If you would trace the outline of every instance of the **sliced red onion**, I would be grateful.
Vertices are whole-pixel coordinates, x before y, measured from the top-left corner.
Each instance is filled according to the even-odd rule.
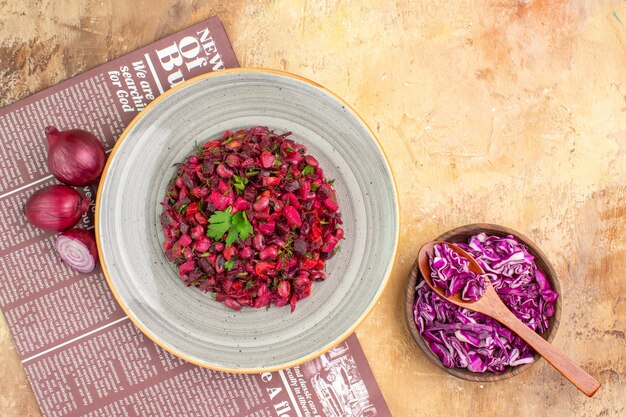
[[[55,178],[66,184],[76,186],[85,186],[96,182],[101,175],[105,165],[106,157],[103,145],[94,135],[84,130],[76,129],[61,131],[50,125],[45,130],[48,146],[48,167]]]
[[[65,185],[52,185],[43,188],[34,193],[28,200],[24,208],[24,212],[30,223],[42,229],[52,231],[63,231],[71,228],[75,226],[88,209],[90,202],[89,197],[84,197],[74,189]]]
[[[80,273],[89,273],[94,269],[98,261],[98,253],[94,233],[91,231],[83,229],[71,229],[61,234],[56,238],[55,247],[57,253],[63,262]]]

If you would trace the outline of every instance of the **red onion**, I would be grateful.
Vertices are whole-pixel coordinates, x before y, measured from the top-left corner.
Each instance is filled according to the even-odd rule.
[[[49,125],[45,130],[48,144],[48,167],[55,178],[66,184],[76,186],[83,186],[92,184],[100,177],[104,168],[106,157],[103,145],[94,135],[84,130],[76,129],[61,131]]]
[[[75,270],[81,273],[89,273],[94,269],[98,261],[98,253],[94,233],[91,231],[83,229],[72,229],[62,233],[56,238],[55,247],[57,253],[63,262]]]
[[[24,212],[30,223],[42,229],[52,231],[63,231],[71,228],[75,226],[88,209],[90,202],[89,197],[84,197],[74,189],[65,185],[51,185],[39,190],[32,195],[27,202],[24,208]]]

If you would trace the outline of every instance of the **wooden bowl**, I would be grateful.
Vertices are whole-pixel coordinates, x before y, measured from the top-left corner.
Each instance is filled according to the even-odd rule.
[[[512,235],[525,245],[531,254],[535,256],[535,262],[537,266],[546,276],[554,290],[560,295],[555,304],[555,313],[549,320],[549,327],[542,337],[550,342],[554,339],[559,325],[561,311],[562,295],[558,278],[556,272],[544,253],[526,236],[514,230],[498,225],[482,223],[459,226],[431,240],[453,242],[466,242],[472,236],[483,232],[489,235],[503,236]],[[494,374],[490,372],[477,373],[464,369],[455,368],[453,369],[445,367],[437,357],[433,354],[418,330],[414,318],[413,307],[415,296],[415,287],[422,278],[416,261],[409,275],[406,290],[405,317],[409,331],[419,347],[433,363],[447,372],[455,376],[466,380],[484,382],[503,380],[514,376],[524,371],[542,358],[534,353],[535,362],[527,364],[509,368],[500,374]]]

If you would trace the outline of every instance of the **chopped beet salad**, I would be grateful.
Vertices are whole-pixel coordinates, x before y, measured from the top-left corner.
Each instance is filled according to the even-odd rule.
[[[317,160],[307,153],[306,147],[289,139],[290,133],[279,134],[260,126],[235,132],[225,131],[221,139],[206,142],[177,166],[177,172],[168,186],[160,219],[165,238],[163,245],[167,259],[177,266],[179,276],[186,284],[211,293],[215,299],[236,310],[246,306],[257,308],[290,304],[292,312],[298,301],[310,295],[313,281],[325,281],[324,264],[339,248],[338,243],[343,237],[342,221],[332,181],[327,180]]]

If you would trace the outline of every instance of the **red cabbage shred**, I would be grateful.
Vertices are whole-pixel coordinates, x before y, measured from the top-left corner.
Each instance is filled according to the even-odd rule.
[[[510,367],[533,362],[532,350],[526,343],[504,326],[490,317],[456,306],[438,296],[422,280],[417,284],[414,308],[414,317],[417,327],[430,349],[446,367],[466,369],[473,372],[490,372],[498,374]],[[533,257],[525,246],[512,236],[500,237],[481,233],[470,238],[467,244],[461,243],[456,244],[472,255],[484,270],[496,292],[513,313],[529,327],[541,335],[548,329],[550,317],[554,315],[554,303],[559,296],[551,287],[544,273],[536,267]],[[480,297],[484,288],[479,283],[485,276],[471,275],[453,276],[457,272],[464,273],[465,264],[455,257],[456,253],[448,249],[451,253],[442,250],[430,261],[437,269],[438,284],[452,293],[463,291],[466,300],[474,300]]]
[[[332,181],[327,181],[318,161],[307,153],[307,148],[289,138],[290,133],[278,134],[265,127],[260,126],[235,132],[226,131],[220,140],[207,141],[181,163],[167,189],[160,220],[165,238],[163,245],[166,258],[177,266],[180,278],[188,285],[211,293],[216,300],[235,310],[239,310],[244,306],[257,308],[290,305],[293,312],[297,302],[311,294],[312,282],[326,280],[325,262],[333,256],[343,235],[342,222]],[[231,218],[232,224],[243,225],[246,221],[251,233],[215,233],[211,219]]]
[[[444,294],[449,297],[459,292],[462,300],[467,301],[476,301],[483,296],[486,286],[486,281],[483,276],[472,272],[469,268],[470,262],[466,258],[461,256],[445,244],[436,244],[433,248],[433,255],[429,260],[431,268],[431,277],[434,284],[444,290]]]

